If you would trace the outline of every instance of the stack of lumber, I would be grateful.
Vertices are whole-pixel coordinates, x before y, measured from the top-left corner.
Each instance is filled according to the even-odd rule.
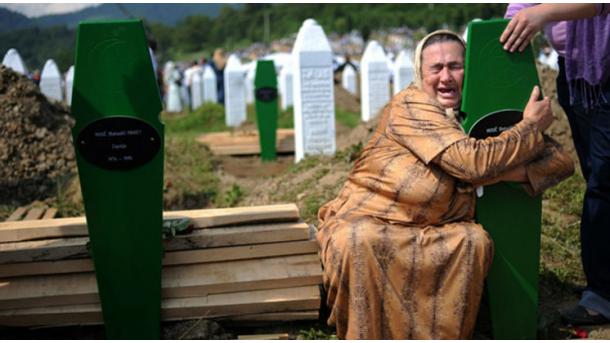
[[[249,155],[260,154],[260,149],[259,136],[257,131],[236,131],[234,132],[219,132],[200,135],[196,140],[201,143],[208,145],[211,151],[216,155]],[[290,153],[294,152],[294,129],[278,129],[276,137],[276,153]]]
[[[51,219],[55,217],[58,210],[55,208],[51,208],[35,206],[24,206],[16,209],[5,221],[9,222],[14,221],[22,221],[45,219]]]
[[[300,221],[296,204],[219,209],[164,212],[164,218],[190,218],[195,230],[165,240],[162,279],[162,320],[178,320],[192,318],[218,318],[253,321],[317,319],[320,301],[321,268],[317,253],[317,246],[307,224]],[[13,326],[52,326],[98,324],[103,323],[93,264],[88,254],[86,218],[73,218],[9,222],[0,223],[0,325]]]

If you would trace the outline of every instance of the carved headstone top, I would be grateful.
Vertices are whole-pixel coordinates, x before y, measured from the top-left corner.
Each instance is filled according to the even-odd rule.
[[[376,41],[370,41],[365,50],[361,63],[361,98],[362,120],[366,122],[375,117],[382,108],[386,105],[390,98],[389,89],[389,70],[387,64],[387,58],[381,45]]]
[[[41,73],[40,80],[40,89],[43,94],[48,98],[58,101],[63,101],[62,82],[62,78],[58,68],[55,62],[51,59],[47,60]]]
[[[21,57],[16,49],[12,48],[8,50],[3,59],[2,64],[11,69],[15,71],[24,75],[28,75],[28,71]]]

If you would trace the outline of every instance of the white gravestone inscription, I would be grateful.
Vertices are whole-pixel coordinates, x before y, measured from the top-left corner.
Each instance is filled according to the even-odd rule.
[[[361,98],[362,120],[367,122],[376,116],[381,109],[386,105],[390,98],[389,85],[389,70],[387,66],[387,60],[382,47],[375,41],[370,41],[366,48],[361,63]]]
[[[225,121],[227,126],[232,127],[238,126],[246,120],[246,110],[247,106],[246,102],[245,81],[245,75],[243,67],[239,59],[236,55],[232,54],[228,59],[224,72],[225,109]]]
[[[398,55],[394,64],[393,77],[394,82],[393,83],[394,88],[393,91],[393,95],[398,93],[409,85],[413,81],[414,75],[414,67],[410,57],[410,53],[406,50],[402,50]]]
[[[312,19],[307,19],[300,28],[293,49],[293,90],[295,137],[295,162],[301,161],[305,155],[324,154],[333,155],[336,149],[335,134],[335,118],[332,55],[330,46],[322,28]]]
[[[47,98],[59,101],[63,101],[62,82],[62,78],[58,68],[55,62],[51,59],[46,61],[46,62],[41,73],[40,82],[40,90]]]

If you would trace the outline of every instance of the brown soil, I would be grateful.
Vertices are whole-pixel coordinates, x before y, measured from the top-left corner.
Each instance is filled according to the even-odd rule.
[[[34,83],[25,77],[3,66],[0,66],[0,187],[0,204],[21,205],[36,199],[42,199],[54,193],[58,181],[65,176],[76,172],[74,153],[71,141],[71,128],[74,122],[63,105],[49,102]]]

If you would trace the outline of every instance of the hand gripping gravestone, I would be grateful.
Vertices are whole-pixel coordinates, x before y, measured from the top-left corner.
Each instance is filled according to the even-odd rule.
[[[293,62],[293,86],[295,145],[295,162],[300,161],[306,155],[324,154],[332,155],[336,152],[334,90],[331,49],[322,27],[318,25],[314,19],[307,19],[300,28],[292,50]]]
[[[256,65],[256,70],[254,83],[255,89],[255,102],[257,121],[261,151],[261,159],[264,161],[272,161],[276,159],[276,136],[278,112],[278,102],[277,79],[273,61],[269,60],[259,60]]]
[[[398,93],[402,90],[406,88],[413,80],[414,76],[414,67],[408,52],[405,50],[401,50],[398,55],[395,61],[393,71],[393,93],[394,95]]]
[[[83,22],[78,26],[74,87],[71,111],[76,120],[73,136],[90,240],[91,253],[94,263],[107,339],[159,339],[160,329],[161,269],[162,247],[161,242],[164,133],[164,126],[159,120],[161,103],[141,20],[99,21]]]
[[[378,113],[387,103],[390,99],[389,86],[389,70],[387,64],[387,58],[381,46],[377,41],[371,41],[367,46],[363,55],[361,63],[361,102],[362,120],[367,122],[375,117]]]
[[[57,101],[62,101],[63,99],[62,84],[61,75],[57,66],[55,62],[51,59],[46,61],[46,62],[41,73],[40,80],[40,88],[41,92],[49,99]]]
[[[484,188],[483,196],[477,200],[476,219],[490,234],[494,241],[494,258],[487,280],[490,309],[494,339],[535,339],[537,327],[538,281],[541,222],[541,197],[530,198],[519,184],[504,182]],[[477,138],[496,136],[521,120],[524,107],[528,100],[534,85],[539,84],[531,47],[520,53],[506,53],[499,42],[499,38],[508,20],[475,21],[469,25],[465,76],[462,101],[462,110],[466,116],[462,126],[470,135]]]
[[[247,116],[246,113],[247,106],[246,102],[245,79],[244,70],[239,59],[236,55],[233,54],[229,56],[224,72],[225,109],[225,122],[228,127],[236,127],[245,121]]]

